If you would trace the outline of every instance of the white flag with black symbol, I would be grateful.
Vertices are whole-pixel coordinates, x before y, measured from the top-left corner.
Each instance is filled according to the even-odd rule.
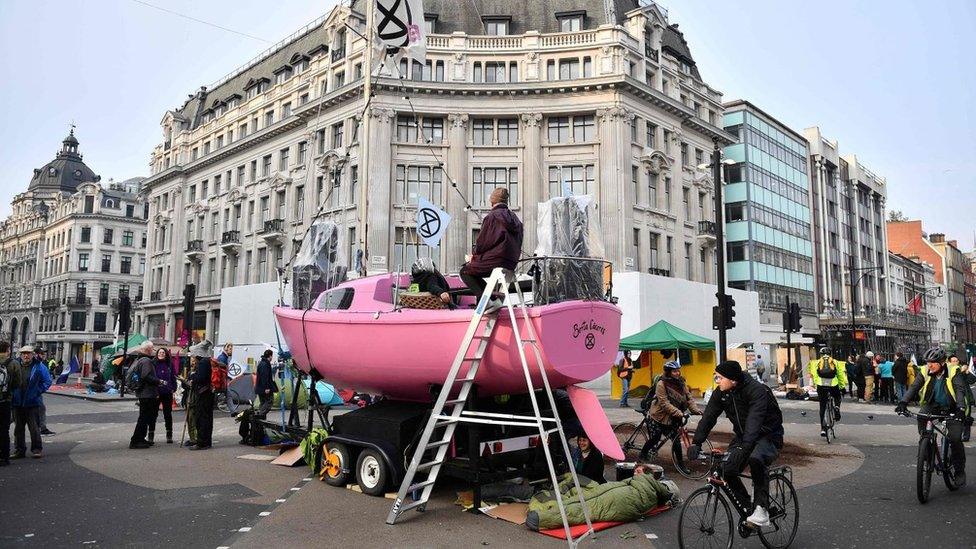
[[[392,57],[398,59],[405,55],[423,64],[426,57],[426,37],[425,20],[422,0],[375,0],[375,12],[374,16],[375,34],[378,46],[384,50],[383,55],[384,62],[389,66]]]
[[[449,214],[438,207],[422,196],[418,198],[417,222],[416,229],[418,234],[425,244],[431,247],[438,247],[441,240],[452,218]]]

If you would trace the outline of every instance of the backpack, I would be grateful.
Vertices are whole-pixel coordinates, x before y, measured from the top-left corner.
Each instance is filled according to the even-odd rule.
[[[211,384],[214,391],[223,391],[227,389],[228,370],[226,365],[216,361],[212,361],[211,366]]]
[[[8,358],[0,367],[0,395],[4,394],[8,392],[9,381],[8,376],[8,368],[12,361]]]
[[[141,389],[141,377],[139,373],[138,360],[129,367],[125,381],[126,386],[135,393]]]

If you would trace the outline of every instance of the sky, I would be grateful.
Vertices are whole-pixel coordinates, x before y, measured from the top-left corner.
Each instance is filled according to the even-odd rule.
[[[724,93],[725,100],[747,99],[797,131],[817,125],[828,139],[837,140],[843,156],[854,152],[865,166],[888,180],[888,210],[900,210],[911,218],[922,218],[927,232],[944,232],[965,250],[974,248],[976,204],[976,29],[976,1],[822,0],[815,3],[778,0],[667,0],[661,2],[684,33],[704,80]],[[336,1],[280,0],[63,0],[0,0],[0,69],[5,76],[0,95],[0,218],[9,214],[11,197],[25,190],[35,169],[52,160],[72,122],[87,164],[106,181],[149,175],[148,154],[163,140],[159,120],[201,86],[210,84],[333,7]],[[148,6],[144,2],[232,30],[225,30]]]

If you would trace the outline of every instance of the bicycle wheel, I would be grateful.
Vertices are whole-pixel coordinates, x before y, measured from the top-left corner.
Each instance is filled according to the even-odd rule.
[[[678,525],[678,540],[680,548],[719,547],[732,548],[734,536],[734,526],[731,509],[725,498],[716,488],[708,487],[703,487],[691,493],[682,507]]]
[[[217,392],[215,396],[216,404],[216,408],[220,411],[226,413],[230,413],[227,400],[227,394],[224,392]]]
[[[833,436],[834,420],[834,410],[831,402],[829,403],[825,409],[823,419],[822,417],[826,440],[829,445],[831,441],[831,436]]]
[[[791,482],[783,474],[774,474],[770,476],[769,493],[769,512],[772,526],[760,530],[759,535],[761,541],[766,548],[773,549],[785,549],[793,543],[798,529],[799,519],[799,507],[796,492]]]
[[[942,475],[947,488],[951,491],[955,491],[960,488],[955,481],[955,467],[952,458],[952,449],[945,437],[942,437],[941,453],[942,459]]]
[[[917,463],[917,498],[919,502],[923,504],[927,502],[929,495],[934,462],[934,452],[931,439],[925,436],[919,440]]]
[[[233,385],[228,387],[226,401],[227,411],[232,414],[236,414],[245,409],[253,406],[249,399],[241,395],[239,390]]]
[[[647,431],[643,424],[639,425],[632,422],[625,422],[616,426],[613,431],[617,438],[625,455],[625,458],[636,458],[638,454],[647,440]]]
[[[679,434],[673,438],[672,447],[672,461],[677,471],[683,476],[689,479],[698,480],[705,478],[712,469],[714,460],[713,449],[711,442],[706,439],[701,446],[701,451],[698,459],[690,461],[687,457],[687,450],[688,446],[685,443],[686,439]],[[690,441],[690,432],[687,440]]]

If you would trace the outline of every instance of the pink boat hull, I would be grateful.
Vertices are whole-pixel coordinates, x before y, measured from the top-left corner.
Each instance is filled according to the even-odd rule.
[[[349,310],[302,310],[276,306],[274,312],[290,351],[302,371],[314,367],[326,381],[344,389],[351,389],[401,400],[431,401],[430,387],[443,385],[473,314],[472,309],[444,310],[405,309],[391,312],[391,305],[372,299],[376,277],[343,284],[357,288],[356,296]],[[551,386],[555,388],[593,380],[607,373],[615,358],[620,340],[620,309],[612,304],[600,301],[568,301],[555,304],[529,307],[529,315],[540,340],[543,362]],[[508,312],[503,308],[476,379],[479,396],[526,393],[526,384]],[[541,380],[535,355],[527,345],[526,352],[534,387],[541,387]],[[523,322],[519,316],[519,328],[526,339]]]

